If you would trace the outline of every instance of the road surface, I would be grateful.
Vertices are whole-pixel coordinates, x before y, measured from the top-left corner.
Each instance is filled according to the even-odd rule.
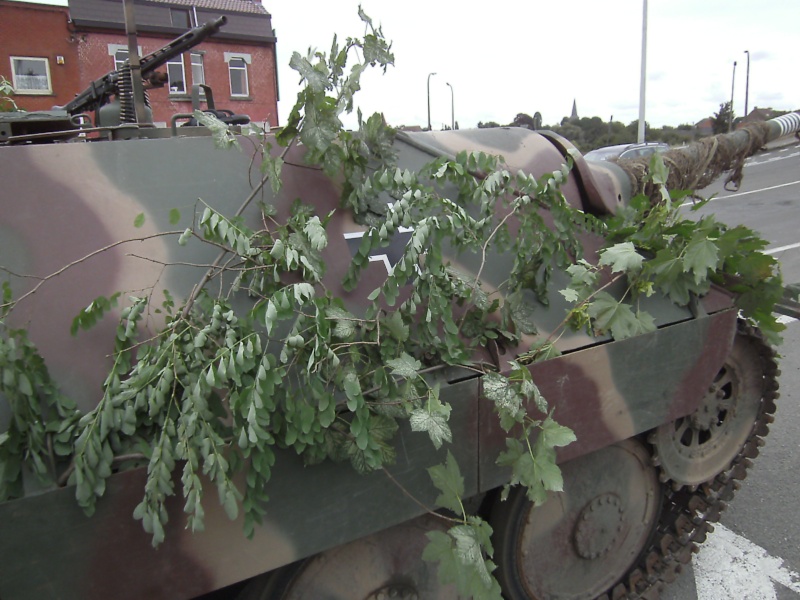
[[[797,509],[800,498],[800,322],[788,320],[781,352],[781,392],[775,421],[761,453],[733,501],[723,515],[716,532],[711,535],[691,564],[662,596],[663,600],[800,600],[800,516]],[[795,139],[792,143],[774,148],[750,159],[745,167],[743,185],[738,192],[725,192],[721,181],[700,192],[706,197],[718,194],[700,213],[713,212],[719,220],[731,225],[744,224],[760,232],[770,243],[768,251],[780,261],[785,283],[800,282],[800,143]]]

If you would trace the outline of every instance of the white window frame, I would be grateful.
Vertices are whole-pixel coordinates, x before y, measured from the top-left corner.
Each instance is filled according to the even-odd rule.
[[[188,94],[187,87],[184,55],[182,54],[169,60],[165,65],[167,69],[168,81],[169,95],[184,95]],[[170,74],[170,65],[177,65],[180,64],[181,72],[182,76],[183,90],[172,90],[172,78]]]
[[[180,7],[169,7],[170,23],[173,27],[183,29],[187,26],[183,23],[175,23],[175,15],[180,15],[181,18],[186,17],[186,22],[190,28],[197,26],[194,22],[196,18],[196,14],[195,11],[188,8]]]
[[[190,51],[190,62],[192,78],[192,85],[205,84],[204,61],[204,52],[200,51]],[[200,88],[200,95],[204,97],[205,93],[203,88]],[[197,75],[196,67],[199,67],[199,78]],[[196,57],[200,61],[195,62]]]
[[[51,74],[49,66],[49,59],[45,57],[15,56],[10,56],[12,83],[14,89],[14,93],[20,95],[52,95],[53,93]],[[20,87],[21,81],[16,71],[15,64],[15,60],[24,60],[44,62],[45,68],[45,74],[47,81],[47,89],[31,89]]]
[[[117,44],[108,44],[107,47],[108,51],[108,55],[111,56],[114,63],[114,70],[120,70],[128,58],[128,51],[129,49],[127,45]],[[117,54],[121,51],[126,52],[126,56],[125,60],[121,61],[118,59]],[[142,46],[137,47],[140,58],[142,57]]]
[[[246,53],[242,53],[224,52],[224,61],[228,64],[230,89],[232,98],[246,98],[250,96],[249,89],[249,77],[247,65],[252,64],[252,58],[250,54]],[[231,75],[234,70],[244,72],[244,93],[234,93],[233,88],[233,81]],[[243,67],[235,66],[231,66],[231,61],[235,59],[241,60],[245,63]]]

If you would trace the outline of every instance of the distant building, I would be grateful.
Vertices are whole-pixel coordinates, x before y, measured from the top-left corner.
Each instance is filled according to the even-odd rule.
[[[568,119],[572,122],[578,121],[580,119],[579,118],[577,110],[576,101],[574,98],[573,103],[570,119]]]
[[[782,115],[786,113],[786,111],[781,111],[770,108],[764,108],[754,107],[754,109],[747,115],[739,121],[738,126],[748,123],[766,121]]]
[[[224,15],[229,21],[220,31],[190,51],[172,60],[162,67],[169,79],[166,87],[148,92],[155,121],[168,121],[173,114],[191,112],[191,84],[202,83],[212,88],[217,106],[250,116],[255,121],[269,121],[271,125],[277,125],[277,94],[276,41],[269,14],[259,1],[247,0],[149,0],[135,5],[138,39],[142,56],[155,51],[187,30]],[[112,69],[119,68],[128,57],[122,0],[69,0],[70,14],[75,33],[79,41],[80,77],[83,86]]]
[[[696,134],[700,136],[708,136],[713,134],[714,118],[708,117],[698,122],[694,126]]]
[[[77,43],[69,30],[69,9],[64,6],[54,6],[5,0],[0,0],[0,73],[13,85],[15,92],[13,99],[19,108],[29,111],[49,110],[55,105],[63,105],[70,101],[81,89]]]
[[[225,15],[228,22],[220,31],[191,50],[171,60],[158,70],[166,73],[167,85],[148,91],[154,121],[168,123],[173,114],[191,112],[191,85],[202,83],[211,87],[217,107],[248,115],[255,121],[277,125],[278,84],[276,62],[276,43],[270,15],[258,0],[149,0],[135,4],[139,52],[142,57],[159,49],[189,29]],[[69,0],[69,8],[0,0],[0,74],[5,74],[3,64],[10,65],[15,94],[14,101],[25,110],[44,110],[56,105],[63,105],[107,72],[120,68],[129,56],[122,0]]]

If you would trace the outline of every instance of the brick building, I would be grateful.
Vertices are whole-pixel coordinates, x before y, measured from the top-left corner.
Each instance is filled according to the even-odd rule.
[[[69,33],[69,11],[67,7],[0,0],[0,74],[13,84],[16,93],[13,99],[20,108],[28,111],[49,110],[55,105],[65,105],[82,89],[79,71],[77,44],[76,39]]]
[[[168,123],[173,114],[191,112],[191,84],[202,83],[212,87],[217,107],[248,115],[255,121],[276,125],[278,92],[276,60],[276,42],[270,16],[258,0],[137,0],[134,6],[140,55],[144,56],[164,46],[187,30],[224,15],[228,22],[220,31],[191,50],[173,59],[158,70],[167,74],[168,82],[164,87],[148,90],[154,122]],[[0,0],[0,37],[3,41],[0,57],[30,57],[30,62],[16,63],[37,73],[35,80],[18,77],[19,82],[14,82],[16,103],[25,110],[41,110],[64,104],[98,78],[122,65],[128,56],[122,0],[69,0],[69,8]],[[9,26],[6,38],[6,13],[17,19],[16,30]],[[47,78],[51,88],[30,90],[17,84],[43,86]]]

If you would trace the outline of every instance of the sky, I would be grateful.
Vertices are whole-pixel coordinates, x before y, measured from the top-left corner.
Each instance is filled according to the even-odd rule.
[[[641,75],[643,0],[491,0],[400,0],[262,0],[276,31],[280,90],[279,125],[286,120],[298,91],[299,75],[288,66],[293,52],[306,53],[310,47],[328,52],[334,32],[341,38],[363,36],[364,27],[357,15],[359,3],[392,43],[396,63],[384,75],[377,69],[365,76],[356,103],[365,115],[381,111],[390,125],[427,125],[428,80],[430,84],[430,121],[435,130],[456,120],[461,128],[475,127],[480,122],[510,123],[518,113],[541,113],[545,125],[554,125],[570,114],[575,100],[579,115],[629,123],[638,119]],[[744,112],[748,49],[750,58],[748,105],[786,110],[800,109],[800,78],[796,76],[800,57],[800,0],[648,0],[645,120],[652,126],[691,124],[715,113],[733,95],[734,111],[738,117]],[[355,116],[343,118],[347,127],[355,125]],[[66,4],[66,0],[46,2]]]

